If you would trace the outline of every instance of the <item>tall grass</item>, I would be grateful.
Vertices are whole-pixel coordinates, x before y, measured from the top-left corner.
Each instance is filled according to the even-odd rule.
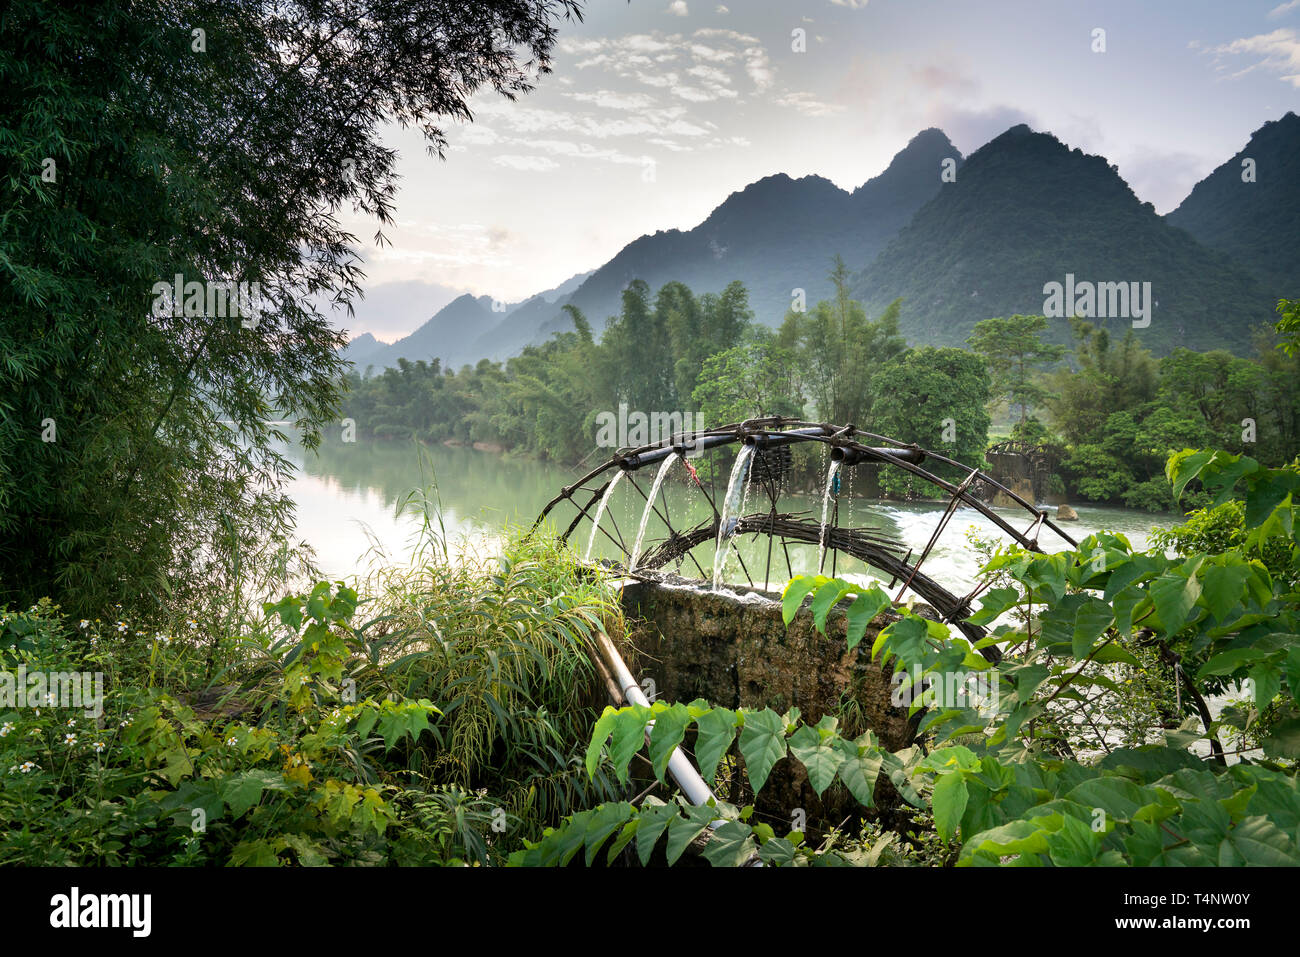
[[[622,637],[624,618],[613,589],[579,564],[567,547],[545,533],[526,538],[518,528],[508,532],[504,554],[489,560],[464,554],[454,563],[429,553],[410,565],[386,565],[371,571],[359,591],[369,597],[360,631],[373,651],[372,679],[387,693],[432,700],[443,713],[436,726],[442,743],[413,758],[411,771],[425,779],[491,793],[532,830],[593,803],[617,797],[618,785],[611,779],[587,780],[580,758],[589,729],[606,701],[588,651],[597,628]]]

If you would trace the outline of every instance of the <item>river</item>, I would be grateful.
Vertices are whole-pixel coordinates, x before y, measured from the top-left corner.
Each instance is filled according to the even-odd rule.
[[[320,570],[333,579],[354,577],[375,560],[406,562],[422,527],[419,517],[395,514],[399,502],[413,489],[435,485],[448,549],[454,556],[495,554],[507,525],[530,524],[547,501],[584,471],[513,456],[464,448],[363,440],[352,443],[325,442],[317,454],[295,447],[288,452],[300,469],[288,489],[296,502],[298,535],[315,549]],[[850,480],[839,495],[841,524],[873,527],[878,533],[920,553],[944,510],[943,504],[870,501],[854,497]],[[996,526],[978,511],[959,508],[925,563],[926,572],[957,592],[975,581],[980,559],[964,538],[972,525],[985,539],[1006,540]],[[1125,509],[1076,504],[1079,521],[1061,524],[1077,539],[1101,530],[1123,533],[1138,550],[1146,547],[1152,526],[1170,524],[1175,517]],[[663,488],[671,518],[678,529],[710,520],[711,509],[701,495],[690,487],[680,464]],[[617,528],[626,541],[635,537],[645,499],[625,481],[612,497],[601,528]],[[766,539],[738,538],[740,560],[760,578],[767,553]],[[791,569],[798,574],[816,570],[817,546],[796,544],[789,547]],[[790,495],[782,499],[781,510],[802,510],[820,516],[821,495]],[[854,560],[840,559],[835,572],[857,578],[867,570]],[[772,562],[772,585],[779,587],[788,575],[783,556]],[[590,525],[584,521],[570,539],[580,552],[586,548]],[[613,557],[618,551],[600,534],[592,557]],[[1039,543],[1049,552],[1068,545],[1045,529]],[[1029,523],[1022,512],[999,510],[1013,526],[1024,529]],[[704,568],[712,568],[712,543],[694,550]],[[653,516],[647,531],[647,552],[664,526]],[[689,560],[680,568],[684,574],[699,574]],[[648,474],[640,485],[647,490],[653,476]],[[561,520],[566,524],[574,512],[565,512]]]

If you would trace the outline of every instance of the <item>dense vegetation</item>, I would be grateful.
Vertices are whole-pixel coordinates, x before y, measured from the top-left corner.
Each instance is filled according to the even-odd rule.
[[[993,318],[975,324],[967,349],[909,348],[898,331],[905,304],[895,301],[874,321],[848,293],[849,273],[838,259],[829,276],[835,295],[802,312],[791,310],[775,332],[753,322],[744,287],[734,282],[720,295],[695,296],[683,283],[667,283],[652,299],[648,285],[636,280],[624,293],[623,309],[597,341],[589,321],[575,306],[565,307],[575,328],[500,364],[486,359],[457,371],[419,360],[367,376],[352,370],[344,410],[364,433],[381,437],[496,445],[572,465],[594,453],[600,411],[680,412],[698,414],[697,425],[715,426],[764,414],[847,423],[940,451],[964,462],[982,464],[994,412],[1007,435],[1049,447],[1068,495],[1080,500],[1165,511],[1175,508],[1162,472],[1167,455],[1184,447],[1217,447],[1280,465],[1300,453],[1300,358],[1272,347],[1272,337],[1259,337],[1256,358],[1178,349],[1157,360],[1131,330],[1117,344],[1104,329],[1075,320],[1073,351],[1045,341],[1049,321],[1040,315]],[[912,492],[903,477],[884,474],[881,491],[902,498]],[[633,446],[665,437],[626,437]]]
[[[895,606],[879,586],[820,576],[795,578],[784,591],[787,623],[806,601],[824,640],[857,646],[871,621],[886,616],[869,654],[907,677],[922,715],[916,742],[892,752],[843,713],[803,725],[796,710],[730,710],[702,701],[598,709],[603,689],[588,652],[596,628],[619,638],[624,626],[614,590],[546,536],[511,543],[495,563],[448,562],[435,511],[426,511],[426,544],[408,569],[382,568],[356,587],[325,583],[267,606],[260,621],[179,621],[163,632],[129,618],[73,621],[45,600],[24,611],[0,607],[0,657],[8,671],[70,672],[93,667],[108,677],[101,718],[62,707],[0,708],[0,863],[245,865],[436,864],[671,864],[699,859],[725,865],[1078,865],[1299,864],[1300,791],[1294,769],[1300,753],[1299,547],[1293,521],[1300,469],[1267,469],[1245,456],[1184,450],[1167,464],[1175,495],[1198,484],[1214,506],[1167,536],[1175,554],[1134,552],[1122,535],[1098,534],[1071,551],[1045,555],[1009,548],[991,552],[975,622],[993,629],[978,645],[910,606]],[[776,767],[801,766],[817,795],[837,787],[858,804],[850,821],[799,820],[785,829],[753,816],[753,804]],[[666,777],[668,755],[689,737],[690,753],[708,781],[732,799],[695,808],[678,797]],[[939,701],[923,687],[951,676],[997,692],[962,703]],[[836,607],[848,616],[844,637],[831,637],[827,621]],[[1216,713],[1206,703],[1212,693],[1230,696]]]
[[[427,547],[412,570],[385,569],[355,588],[322,582],[304,594],[289,595],[254,620],[178,620],[162,629],[115,608],[117,616],[76,621],[45,600],[23,611],[0,608],[0,659],[6,670],[41,674],[95,670],[106,675],[102,719],[66,707],[0,708],[0,864],[67,865],[431,864],[504,861],[501,834],[517,842],[567,813],[622,794],[611,777],[588,778],[581,766],[581,740],[599,712],[587,645],[594,627],[620,635],[621,612],[605,585],[579,574],[573,558],[544,540],[533,540],[487,565],[447,561],[440,546]]]
[[[418,124],[435,152],[445,145],[441,124],[469,117],[468,100],[477,91],[517,96],[548,63],[558,20],[577,9],[566,0],[451,5],[411,0],[389,6],[382,25],[358,19],[351,4],[175,3],[7,4],[0,16],[0,138],[4,143],[0,192],[0,599],[26,606],[47,595],[76,616],[90,617],[117,602],[158,615],[169,601],[197,609],[258,575],[282,577],[287,558],[274,554],[292,527],[276,419],[292,420],[312,446],[324,424],[337,419],[340,334],[314,304],[318,293],[349,305],[361,287],[350,234],[336,216],[344,205],[391,223],[396,154],[379,140],[384,121]],[[158,308],[157,282],[169,288],[178,274],[186,284],[248,283],[250,309],[235,315],[201,295]]]
[[[359,288],[352,239],[337,221],[344,203],[390,221],[395,155],[378,140],[383,120],[418,124],[436,152],[446,118],[467,119],[474,91],[521,94],[548,64],[558,20],[578,13],[571,2],[393,0],[359,20],[351,3],[7,5],[0,15],[4,211],[0,226],[0,865],[485,865],[584,862],[675,863],[693,844],[712,863],[1000,864],[1297,863],[1300,660],[1295,515],[1296,303],[1282,303],[1284,346],[1255,360],[1175,351],[1158,362],[1138,344],[1080,325],[1071,367],[1058,369],[1033,317],[993,320],[967,349],[906,347],[896,300],[869,318],[837,262],[826,298],[772,330],[755,325],[742,284],[697,297],[685,284],[632,282],[599,339],[581,309],[566,310],[573,327],[508,361],[450,371],[422,361],[351,381],[346,410],[371,434],[484,442],[566,460],[589,451],[599,411],[698,411],[714,421],[770,412],[858,420],[978,462],[1000,401],[1015,406],[1018,434],[1049,442],[1058,430],[1074,484],[1121,476],[1095,495],[1177,500],[1194,492],[1205,505],[1146,554],[1105,533],[1060,554],[990,553],[976,624],[995,626],[979,647],[872,586],[825,578],[796,579],[785,590],[787,622],[807,597],[819,629],[843,600],[851,646],[878,615],[889,617],[871,655],[927,674],[992,677],[1002,704],[985,712],[930,706],[915,744],[894,753],[833,715],[810,728],[794,712],[730,711],[702,701],[608,710],[591,643],[599,631],[622,643],[626,626],[612,584],[547,534],[512,535],[494,560],[450,554],[433,485],[400,502],[422,518],[423,541],[409,562],[381,565],[358,581],[321,582],[295,547],[274,416],[294,420],[309,447],[342,410],[340,336],[310,304],[318,292],[348,303]],[[749,804],[779,761],[800,762],[819,793],[841,784],[863,809],[851,825],[813,820],[805,834],[753,823]],[[252,317],[152,308],[153,285],[178,273],[199,282],[258,282]],[[646,790],[688,733],[700,769],[743,800],[694,809]],[[1214,716],[1205,695],[1237,693],[1249,691]],[[1234,441],[1237,416],[1253,417],[1256,433]],[[1256,450],[1260,460],[1192,446]],[[1151,472],[1173,450],[1164,487]]]
[[[1222,506],[1240,494],[1245,508],[1238,530],[1252,549],[1284,553],[1287,575],[1277,577],[1237,549],[1136,554],[1122,535],[1092,535],[1076,550],[1047,555],[1000,550],[985,567],[987,593],[972,621],[997,627],[974,646],[947,625],[902,608],[875,639],[870,656],[904,671],[915,696],[909,710],[923,713],[918,742],[900,751],[885,750],[870,731],[847,737],[833,714],[812,725],[801,723],[798,711],[728,710],[703,701],[606,709],[593,730],[586,761],[588,773],[626,776],[634,748],[647,733],[654,774],[663,781],[667,754],[693,733],[694,753],[706,778],[742,776],[748,795],[758,795],[778,763],[799,763],[818,796],[835,786],[859,803],[858,825],[822,821],[778,829],[754,816],[754,803],[615,802],[582,811],[511,857],[519,865],[559,865],[575,859],[648,862],[660,842],[671,865],[691,846],[714,866],[868,866],[921,863],[967,866],[1300,866],[1300,791],[1294,769],[1300,750],[1300,651],[1293,493],[1300,489],[1300,469],[1266,470],[1249,458],[1187,450],[1170,459],[1168,473],[1176,495],[1197,480]],[[817,628],[825,634],[830,610],[847,601],[847,648],[860,642],[870,622],[893,605],[881,588],[819,576],[794,578],[784,593],[787,623],[809,597]],[[1182,712],[1135,735],[1124,731],[1124,715],[1138,705],[1168,709],[1175,686]],[[933,830],[880,830],[881,799],[912,806]],[[1213,717],[1203,694],[1230,679],[1245,681],[1245,696]],[[962,686],[975,681],[983,693],[964,702],[940,700],[935,685]],[[1158,670],[1166,684],[1134,695],[1133,681],[1150,681]]]

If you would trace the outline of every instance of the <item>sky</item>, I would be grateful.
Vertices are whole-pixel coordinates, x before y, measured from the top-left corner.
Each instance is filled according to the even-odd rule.
[[[391,342],[413,330],[454,297],[466,292],[516,302],[604,264],[632,239],[657,230],[694,227],[730,194],[771,173],[819,174],[850,191],[877,173],[922,128],[940,127],[966,156],[1012,125],[1026,123],[1088,153],[1104,154],[1141,198],[1162,214],[1176,207],[1193,185],[1242,148],[1256,128],[1300,107],[1300,0],[979,0],[590,0],[581,23],[561,23],[552,72],[514,104],[486,92],[472,99],[473,123],[449,125],[446,159],[430,157],[418,132],[392,127],[383,138],[400,153],[396,220],[382,249],[371,244],[375,223],[357,216],[347,222],[362,241],[367,296],[343,327]]]

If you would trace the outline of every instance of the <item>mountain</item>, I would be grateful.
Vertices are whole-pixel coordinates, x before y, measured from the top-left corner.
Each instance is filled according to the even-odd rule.
[[[854,292],[872,312],[903,296],[902,331],[914,343],[961,345],[977,321],[996,316],[1049,313],[1047,283],[1092,283],[1139,283],[1125,288],[1141,293],[1147,281],[1154,304],[1147,327],[1136,329],[1142,343],[1160,354],[1175,347],[1247,349],[1247,329],[1270,316],[1271,305],[1255,279],[1224,253],[1207,248],[1157,215],[1150,203],[1142,203],[1106,159],[1070,149],[1054,137],[1017,125],[967,157],[954,182],[943,187],[855,280]],[[1091,320],[1120,334],[1133,326],[1130,317]],[[1068,322],[1060,317],[1051,336],[1058,342],[1069,341]]]
[[[838,253],[849,263],[868,261],[940,187],[941,161],[950,157],[960,163],[961,155],[942,132],[931,128],[915,137],[892,161],[883,173],[849,193],[818,175],[794,179],[784,174],[769,176],[728,197],[702,224],[688,231],[669,230],[642,237],[627,246],[579,288],[570,300],[597,323],[620,310],[622,289],[634,278],[645,279],[653,289],[676,279],[698,293],[719,292],[737,278],[747,286],[758,321],[777,326],[790,306],[793,288],[803,288],[810,303],[829,295],[831,259]]]
[[[572,328],[572,324],[563,316],[562,307],[594,272],[589,271],[574,276],[559,285],[512,306],[499,322],[479,334],[474,340],[464,361],[472,361],[484,357],[500,360],[519,353],[526,345],[546,339],[555,331]]]
[[[351,340],[340,352],[341,357],[348,361],[355,363],[357,367],[363,369],[378,353],[387,348],[387,344],[377,339],[371,333],[365,333]]]
[[[351,341],[341,354],[363,372],[369,364],[379,369],[395,365],[399,357],[413,361],[440,359],[444,368],[456,368],[491,354],[483,343],[490,343],[501,336],[501,329],[515,313],[523,311],[525,322],[531,330],[540,321],[530,318],[539,310],[549,318],[557,300],[562,300],[579,287],[591,273],[576,274],[556,287],[517,305],[495,302],[491,297],[463,294],[446,305],[413,332],[391,344],[385,344],[366,333]]]
[[[1289,111],[1282,119],[1267,123],[1253,133],[1246,147],[1195,186],[1183,203],[1166,217],[1168,223],[1186,230],[1202,244],[1229,254],[1260,280],[1265,292],[1273,298],[1300,295],[1300,224],[1296,215],[1300,205],[1300,117]]]
[[[438,358],[442,360],[444,367],[457,365],[464,361],[473,361],[470,356],[472,344],[482,331],[499,323],[508,309],[504,304],[496,303],[498,311],[494,311],[494,302],[490,296],[475,297],[465,293],[449,303],[409,335],[392,344],[384,355],[385,364],[393,365],[399,356],[413,360]]]
[[[794,179],[784,173],[768,176],[732,194],[699,225],[687,231],[673,229],[639,237],[593,273],[566,299],[528,301],[477,343],[484,354],[500,359],[572,325],[560,308],[567,302],[581,308],[598,333],[607,318],[620,312],[622,291],[632,279],[644,279],[654,291],[669,281],[681,281],[698,294],[721,291],[734,279],[746,284],[758,322],[777,326],[791,305],[793,289],[802,288],[810,304],[831,294],[827,276],[834,256],[841,255],[849,264],[869,261],[927,199],[939,191],[942,160],[952,158],[959,167],[962,157],[943,132],[931,128],[918,134],[895,156],[886,170],[849,193],[819,175]]]

